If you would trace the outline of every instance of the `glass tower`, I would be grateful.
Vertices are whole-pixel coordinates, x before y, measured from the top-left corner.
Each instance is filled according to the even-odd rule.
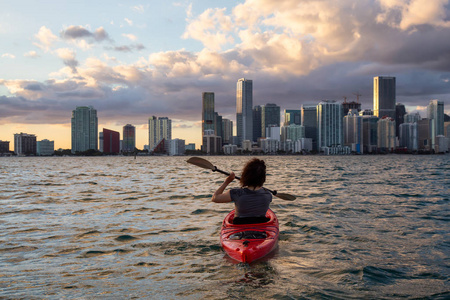
[[[98,150],[98,126],[97,111],[91,106],[88,107],[84,106],[82,107],[78,107],[72,111],[71,127],[72,133],[72,146],[71,150],[73,154],[78,151],[83,152],[91,149]]]
[[[342,104],[338,103],[335,101],[321,101],[317,106],[317,126],[318,136],[317,140],[319,152],[322,147],[328,147],[343,146],[343,111]]]
[[[134,152],[136,145],[136,141],[135,126],[131,125],[132,124],[128,124],[123,127],[123,134],[122,151],[125,152]]]
[[[261,121],[262,137],[266,137],[266,131],[268,127],[280,127],[280,108],[278,105],[269,103],[270,104],[267,104],[262,106],[261,115]]]
[[[253,116],[252,85],[253,87],[252,81],[244,78],[240,78],[237,83],[236,104],[237,134],[239,145],[240,146],[244,140],[253,140]]]
[[[391,118],[395,120],[396,116],[396,77],[380,77],[374,77],[373,93],[374,93],[373,97],[374,115],[380,118],[386,116]]]
[[[212,92],[203,92],[202,95],[202,137],[204,134],[205,130],[216,130],[215,125],[214,99],[214,93]]]

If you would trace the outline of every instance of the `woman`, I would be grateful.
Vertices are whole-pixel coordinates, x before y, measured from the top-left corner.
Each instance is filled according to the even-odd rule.
[[[247,163],[244,168],[240,180],[241,188],[235,188],[224,192],[225,188],[235,179],[235,174],[231,173],[217,190],[212,197],[212,201],[218,203],[224,203],[233,201],[235,204],[235,217],[233,223],[236,224],[247,224],[268,222],[268,220],[265,216],[270,204],[272,200],[272,194],[263,187],[266,177],[266,167],[264,161],[254,158]]]

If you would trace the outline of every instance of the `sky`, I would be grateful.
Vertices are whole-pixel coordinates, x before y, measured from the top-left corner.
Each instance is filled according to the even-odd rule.
[[[282,109],[300,109],[302,104],[317,104],[322,100],[357,101],[357,93],[363,109],[373,109],[373,76],[395,76],[397,84],[397,103],[403,103],[409,113],[418,112],[426,118],[426,107],[431,99],[444,101],[445,113],[450,114],[450,0],[323,0],[159,1],[123,1],[109,0],[83,1],[16,0],[0,1],[0,140],[9,141],[12,150],[14,133],[36,134],[38,140],[55,140],[55,148],[71,149],[71,115],[76,106],[93,106],[97,111],[100,132],[104,128],[122,132],[123,125],[136,125],[138,149],[148,143],[148,117],[155,116],[172,118],[172,138],[180,138],[199,147],[201,142],[201,92],[215,92],[215,110],[225,118],[236,120],[236,83],[239,78],[253,79],[253,105],[278,104]]]

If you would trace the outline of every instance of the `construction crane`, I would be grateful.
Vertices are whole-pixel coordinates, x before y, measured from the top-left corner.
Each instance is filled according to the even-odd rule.
[[[359,97],[362,96],[359,92],[355,92],[357,93],[353,93],[357,98],[357,103],[359,103]]]

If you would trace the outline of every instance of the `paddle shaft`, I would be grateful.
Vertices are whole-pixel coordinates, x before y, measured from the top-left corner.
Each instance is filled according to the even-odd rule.
[[[214,167],[212,170],[214,172],[218,172],[228,176],[230,175],[230,173],[219,169],[215,166]],[[265,188],[263,189],[265,189],[274,195],[277,195],[277,191],[273,191],[269,189]],[[240,180],[240,177],[236,176],[235,175],[235,179]]]

